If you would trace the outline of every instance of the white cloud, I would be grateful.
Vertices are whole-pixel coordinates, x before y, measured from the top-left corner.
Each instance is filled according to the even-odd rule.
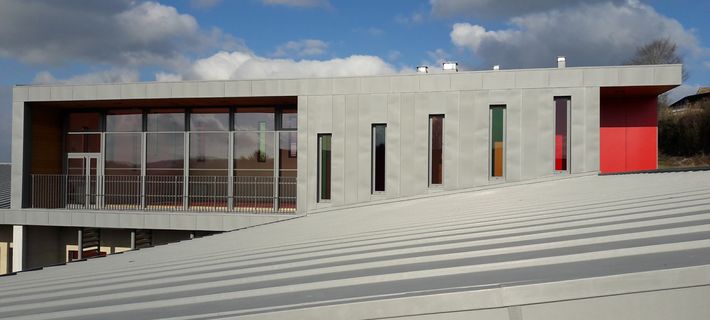
[[[73,76],[65,79],[56,79],[50,72],[46,71],[39,72],[34,78],[33,83],[40,84],[58,83],[69,84],[85,84],[108,83],[116,83],[135,82],[139,81],[139,74],[136,70],[130,69],[112,69],[104,71],[92,72]]]
[[[328,47],[327,43],[323,41],[315,39],[305,39],[301,40],[295,41],[290,41],[277,47],[275,53],[274,51],[273,56],[278,57],[289,57],[296,56],[298,57],[315,56],[321,55],[325,53]]]
[[[611,65],[620,64],[632,54],[637,47],[658,38],[668,37],[677,43],[682,53],[700,52],[698,41],[693,32],[684,28],[678,21],[658,14],[652,7],[633,1],[618,5],[610,2],[597,4],[583,4],[576,7],[515,17],[510,20],[511,27],[499,30],[488,30],[482,26],[468,23],[458,23],[454,25],[450,34],[451,40],[456,46],[470,50],[486,65],[501,64],[509,68],[550,66],[555,64],[555,57],[561,55],[568,56],[568,65]]]
[[[519,15],[569,7],[584,3],[589,4],[611,2],[621,3],[625,0],[529,0],[525,1],[515,0],[430,0],[433,15],[443,17],[459,16],[458,17],[490,18],[510,17]]]
[[[387,59],[391,61],[398,60],[401,56],[402,58],[402,54],[400,51],[396,50],[390,50],[387,55]]]
[[[434,63],[425,62],[424,64],[427,65],[436,65],[440,66],[445,62],[450,60],[451,55],[447,52],[440,48],[435,49],[437,50],[432,51],[428,51],[427,54],[434,62]],[[436,69],[438,68],[434,68],[432,69]]]
[[[269,5],[280,5],[294,7],[330,7],[330,2],[327,0],[262,0],[263,3]]]
[[[354,55],[344,58],[337,58],[326,60],[307,60],[275,59],[258,56],[251,53],[221,51],[209,57],[196,61],[182,73],[156,73],[156,80],[174,80],[185,79],[208,80],[242,79],[289,78],[312,77],[357,76],[387,74],[397,73],[395,68],[378,57],[363,55]]]
[[[118,0],[114,1],[66,1],[59,5],[53,0],[5,0],[0,2],[0,56],[18,59],[25,62],[37,64],[59,64],[76,62],[103,63],[117,65],[178,65],[185,62],[185,54],[190,53],[200,53],[210,50],[220,49],[230,45],[234,46],[238,41],[222,33],[219,29],[205,30],[201,29],[194,17],[178,12],[176,8],[151,1]]]

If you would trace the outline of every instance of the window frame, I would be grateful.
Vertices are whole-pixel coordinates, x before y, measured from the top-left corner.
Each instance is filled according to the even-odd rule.
[[[503,104],[491,104],[489,107],[489,134],[488,141],[489,139],[488,152],[488,175],[489,181],[505,181],[507,173],[506,167],[507,163],[507,105]],[[493,134],[493,110],[499,108],[503,110],[502,125],[502,137],[503,145],[501,167],[501,176],[494,176],[493,163],[494,158],[493,151],[494,147]]]
[[[552,136],[553,142],[553,156],[552,169],[555,174],[569,174],[571,171],[571,122],[572,100],[571,96],[568,95],[564,96],[553,96],[553,132]],[[566,170],[558,170],[556,167],[556,155],[557,143],[556,139],[557,127],[557,99],[566,99],[567,103],[566,108],[566,144],[565,148],[566,154]]]
[[[318,133],[317,136],[317,203],[329,203],[332,198],[332,133]],[[329,174],[329,180],[327,185],[328,191],[328,198],[323,198],[323,179],[322,175],[323,169],[323,160],[322,156],[323,152],[323,140],[326,136],[328,139],[328,143],[330,151],[328,160],[327,165],[329,166],[328,170]]]
[[[444,137],[445,129],[445,114],[430,114],[428,118],[428,165],[427,170],[428,174],[428,188],[442,188],[445,182],[444,153],[444,147],[445,141]],[[440,183],[433,183],[432,181],[434,168],[433,165],[433,119],[436,117],[441,117],[441,179]]]
[[[386,172],[387,168],[386,159],[386,151],[387,129],[387,123],[373,123],[371,127],[371,194],[385,194],[387,189],[386,184]],[[380,169],[377,165],[377,152],[376,154],[377,146],[377,131],[376,133],[377,128],[383,128],[384,142],[383,140],[384,149],[383,151],[385,159],[383,165],[382,172],[383,176],[382,178],[384,181],[382,190],[377,190],[377,169]]]

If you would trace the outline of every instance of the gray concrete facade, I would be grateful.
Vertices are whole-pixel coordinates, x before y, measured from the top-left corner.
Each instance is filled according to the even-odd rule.
[[[600,87],[619,87],[642,86],[672,87],[681,84],[681,65],[657,65],[651,66],[591,67],[573,68],[487,71],[333,78],[224,81],[208,81],[79,85],[53,85],[15,86],[13,93],[12,181],[12,211],[3,213],[5,223],[27,223],[30,218],[7,219],[29,209],[22,209],[23,175],[27,174],[24,151],[27,147],[24,115],[27,102],[186,98],[298,96],[298,209],[301,214],[332,207],[482,186],[494,183],[520,181],[554,175],[553,164],[553,99],[557,96],[571,97],[570,174],[599,172],[599,157]],[[506,105],[506,127],[505,180],[489,180],[489,106]],[[444,181],[441,188],[429,188],[428,183],[428,118],[429,114],[444,114]],[[386,192],[371,194],[371,126],[375,123],[386,123]],[[332,200],[327,203],[317,203],[317,133],[332,133]],[[161,227],[167,229],[175,227],[170,217]],[[203,212],[202,217],[213,215]],[[44,221],[44,213],[38,213]]]

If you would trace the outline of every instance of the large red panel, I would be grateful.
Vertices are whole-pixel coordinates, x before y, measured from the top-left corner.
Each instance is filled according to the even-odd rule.
[[[628,127],[626,130],[626,166],[625,171],[651,170],[657,168],[657,129],[654,127]]]
[[[600,114],[600,169],[601,173],[618,172],[624,172],[657,169],[657,119],[656,96],[645,96],[643,97],[626,97],[602,98]]]
[[[626,170],[626,129],[623,127],[602,127],[600,131],[600,138],[601,142],[600,147],[600,170],[602,173],[617,172],[622,172]]]

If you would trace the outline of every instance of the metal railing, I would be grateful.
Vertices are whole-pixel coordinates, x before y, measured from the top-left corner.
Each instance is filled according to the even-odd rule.
[[[296,213],[296,177],[251,176],[247,177],[243,176],[228,177],[224,176],[114,176],[76,175],[57,175],[35,174],[32,178],[32,187],[31,204],[32,208],[57,208],[103,210],[221,212],[266,213]]]

